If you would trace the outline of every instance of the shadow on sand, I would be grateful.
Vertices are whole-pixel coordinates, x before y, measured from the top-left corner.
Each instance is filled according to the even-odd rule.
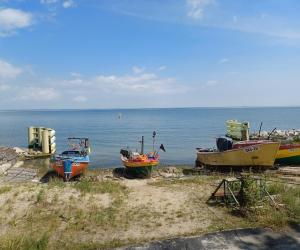
[[[49,170],[47,173],[40,178],[40,182],[43,183],[48,183],[53,179],[60,179],[61,181],[65,181],[62,177],[58,175],[58,173],[53,170]],[[76,181],[78,181],[82,175],[77,175],[79,176],[76,176],[70,179],[69,182]]]
[[[150,178],[150,176],[148,177],[143,176],[145,175],[141,175],[139,174],[133,173],[127,169],[122,167],[123,168],[117,168],[113,169],[113,176],[117,178],[121,178],[122,176],[122,178],[131,179],[146,179]]]

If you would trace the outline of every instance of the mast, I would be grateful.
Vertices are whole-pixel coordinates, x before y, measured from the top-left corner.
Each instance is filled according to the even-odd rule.
[[[154,151],[154,147],[155,141],[156,131],[153,131],[152,137],[153,139],[153,153]]]
[[[145,154],[144,153],[144,136],[142,136],[141,147],[141,155]]]

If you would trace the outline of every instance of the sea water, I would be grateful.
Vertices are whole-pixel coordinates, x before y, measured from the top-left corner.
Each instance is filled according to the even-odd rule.
[[[145,139],[145,152],[151,152],[153,147],[152,134],[156,130],[156,136],[154,144],[155,150],[163,143],[167,152],[160,152],[162,164],[194,164],[196,156],[196,147],[214,147],[216,138],[226,133],[225,121],[229,119],[237,119],[243,121],[250,121],[251,131],[258,131],[261,122],[263,122],[262,130],[272,130],[273,128],[286,129],[300,128],[300,108],[292,107],[277,107],[275,108],[184,108],[162,109],[131,109],[109,110],[58,110],[36,111],[0,111],[0,145],[10,146],[27,147],[27,128],[31,126],[52,128],[56,130],[57,153],[68,148],[67,137],[89,137],[91,146],[91,167],[116,167],[121,165],[119,152],[121,148],[129,147],[134,150],[140,150],[140,140],[143,135]]]

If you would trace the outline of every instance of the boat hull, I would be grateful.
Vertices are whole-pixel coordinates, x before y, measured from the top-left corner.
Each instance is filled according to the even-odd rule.
[[[153,168],[153,166],[148,166],[144,167],[126,167],[126,174],[134,178],[150,178],[152,174]]]
[[[150,167],[154,167],[158,165],[159,163],[159,161],[155,161],[143,162],[136,162],[126,161],[122,161],[124,166],[128,168],[137,168]]]
[[[284,165],[300,165],[300,144],[296,144],[290,143],[292,144],[281,144],[278,151],[276,155],[275,164]],[[254,145],[261,144],[266,141],[258,140],[255,140],[251,141],[241,142],[234,145],[234,148],[242,148],[248,146]]]
[[[276,157],[275,163],[281,165],[300,165],[300,144],[289,144],[285,145],[281,145],[277,154]]]
[[[131,176],[137,178],[150,178],[154,167],[155,167],[159,164],[159,160],[157,159],[142,161],[131,161],[126,159],[122,159],[122,162],[126,169],[126,173]]]
[[[68,180],[85,172],[89,164],[88,162],[72,162],[70,167],[69,165],[66,170],[66,163],[64,160],[60,160],[52,163],[52,168],[62,177],[67,180]]]
[[[220,167],[224,166],[231,167],[255,167],[259,166],[266,167],[273,167],[274,163],[277,152],[279,148],[279,143],[275,142],[268,143],[260,144],[224,151],[225,152],[201,152],[201,151],[197,153],[197,163],[206,166],[215,166]]]

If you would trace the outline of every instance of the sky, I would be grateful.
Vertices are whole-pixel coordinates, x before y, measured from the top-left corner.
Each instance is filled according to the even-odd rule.
[[[300,0],[94,0],[0,0],[0,109],[81,109],[187,107],[277,106],[300,106]]]

